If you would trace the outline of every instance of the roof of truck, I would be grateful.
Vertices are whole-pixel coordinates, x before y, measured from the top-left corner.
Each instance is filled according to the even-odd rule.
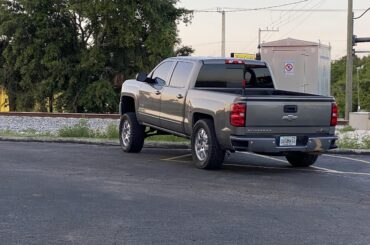
[[[226,57],[211,57],[193,56],[180,56],[176,57],[167,58],[170,60],[174,60],[193,61],[200,61],[206,64],[214,64],[225,63],[225,60],[241,60],[245,62],[246,64],[259,65],[265,65],[266,63],[262,61],[258,60],[253,60],[236,58]]]

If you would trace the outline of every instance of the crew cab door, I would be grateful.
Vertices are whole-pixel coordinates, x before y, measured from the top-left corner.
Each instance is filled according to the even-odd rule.
[[[169,80],[172,73],[175,62],[171,61],[165,61],[156,67],[152,72],[150,76],[153,80],[152,83],[143,83],[140,89],[139,94],[139,99],[138,120],[156,126],[160,126],[159,120],[161,109],[161,97],[164,86],[169,83]]]
[[[160,119],[161,127],[166,129],[180,133],[184,133],[184,124],[185,104],[185,100],[188,88],[190,78],[194,65],[189,62],[178,61],[176,65],[170,81],[169,85],[164,87],[162,92],[161,105],[161,110]]]

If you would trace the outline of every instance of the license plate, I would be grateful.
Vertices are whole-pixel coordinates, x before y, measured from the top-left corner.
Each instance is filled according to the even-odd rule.
[[[284,137],[280,137],[280,146],[296,146],[297,142],[297,137],[295,136],[282,136]]]

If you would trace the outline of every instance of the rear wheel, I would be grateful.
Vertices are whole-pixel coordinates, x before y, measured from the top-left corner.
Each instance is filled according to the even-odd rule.
[[[294,167],[306,167],[310,166],[314,164],[318,158],[319,155],[317,154],[312,154],[299,152],[297,153],[293,152],[295,153],[288,153],[288,155],[286,155],[286,158],[290,164]]]
[[[192,148],[192,154],[196,167],[203,169],[217,169],[221,168],[225,155],[225,151],[221,149],[217,140],[214,128],[213,121],[208,119],[202,119],[197,122],[193,128],[191,144]]]
[[[130,113],[125,113],[121,118],[120,126],[119,130],[120,136],[120,143],[122,150],[128,153],[137,153],[141,151],[143,147],[144,143],[145,135],[145,127],[139,124],[137,120],[136,115],[135,113],[129,112]]]

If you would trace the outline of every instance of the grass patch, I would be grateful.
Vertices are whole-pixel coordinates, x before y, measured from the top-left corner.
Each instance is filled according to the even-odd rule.
[[[80,120],[78,124],[74,125],[75,126],[61,128],[58,132],[58,136],[60,137],[71,138],[91,138],[95,137],[94,131],[89,128],[87,120],[82,120],[84,119]]]
[[[351,132],[355,131],[355,129],[349,125],[348,125],[344,127],[339,130],[339,132],[343,133],[347,132]]]
[[[339,140],[338,140],[337,144],[339,148],[350,149],[357,149],[364,148],[361,146],[363,145],[358,142],[358,139],[354,138],[345,137]]]
[[[118,139],[119,137],[119,131],[118,126],[114,124],[110,124],[110,126],[109,124],[106,130],[106,137],[110,139]]]
[[[0,136],[17,137],[52,137],[53,135],[52,133],[48,132],[38,132],[34,129],[27,129],[27,130],[20,132],[16,132],[9,130],[0,130]]]
[[[105,131],[94,130],[90,129],[89,125],[87,120],[82,119],[79,123],[73,126],[69,127],[65,127],[61,129],[57,132],[59,137],[68,138],[87,138],[108,139],[118,139],[119,137],[119,131],[117,125],[113,124],[108,125],[108,126]]]
[[[146,139],[149,141],[160,142],[160,141],[169,142],[178,142],[182,143],[185,142],[189,142],[189,140],[181,137],[170,135],[154,135],[156,136],[152,136]]]
[[[365,149],[370,149],[370,137],[364,137],[363,140],[363,144]]]

